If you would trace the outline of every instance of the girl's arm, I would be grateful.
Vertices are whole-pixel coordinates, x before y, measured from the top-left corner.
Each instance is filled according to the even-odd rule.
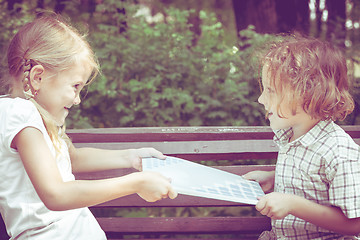
[[[63,181],[57,166],[56,162],[49,149],[41,132],[37,129],[28,126],[18,133],[13,140],[12,145],[19,153],[24,165],[26,171],[34,187],[40,198],[50,210],[65,210],[95,205],[107,201],[130,194],[136,193],[148,201],[155,201],[166,197],[175,198],[177,194],[173,189],[168,179],[159,174],[151,172],[139,172],[116,178],[100,180],[78,180],[66,182]]]
[[[77,148],[71,143],[69,149],[73,172],[87,172],[103,170],[121,168],[130,168],[132,167],[138,170],[142,171],[142,157],[156,157],[160,159],[165,159],[165,156],[160,152],[152,148],[129,149],[125,150],[110,150],[91,148]]]
[[[356,235],[360,233],[360,218],[347,218],[341,210],[340,208],[332,206],[325,206],[295,195],[274,192],[261,197],[256,207],[258,211],[262,214],[272,218],[273,219],[281,219],[285,217],[289,214],[291,214],[306,221],[314,224],[325,229],[346,235]]]

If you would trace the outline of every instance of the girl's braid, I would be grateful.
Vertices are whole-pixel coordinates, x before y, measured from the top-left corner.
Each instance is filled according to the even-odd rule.
[[[34,97],[34,96],[31,90],[30,85],[30,71],[32,67],[31,60],[29,59],[24,59],[23,68],[24,76],[22,82],[23,80],[23,88],[25,96],[28,99]]]

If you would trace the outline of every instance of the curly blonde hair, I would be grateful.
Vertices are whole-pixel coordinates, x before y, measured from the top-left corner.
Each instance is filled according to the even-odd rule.
[[[342,120],[354,110],[354,102],[349,92],[349,85],[346,60],[341,50],[327,42],[316,39],[293,35],[285,37],[280,41],[272,44],[270,48],[264,55],[262,59],[262,64],[268,66],[270,83],[275,89],[276,93],[280,95],[282,100],[278,104],[277,108],[279,114],[281,102],[285,100],[289,102],[292,107],[292,113],[295,114],[296,110],[296,106],[300,103],[305,112],[314,118],[322,120]]]

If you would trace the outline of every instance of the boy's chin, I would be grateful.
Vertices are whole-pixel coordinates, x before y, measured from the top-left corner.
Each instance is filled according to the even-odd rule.
[[[270,121],[270,126],[272,130],[278,130],[282,129],[282,127],[278,125],[274,124],[273,125]]]

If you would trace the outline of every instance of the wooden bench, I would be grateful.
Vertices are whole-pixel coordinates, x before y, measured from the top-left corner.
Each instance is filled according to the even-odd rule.
[[[147,203],[135,194],[92,207],[91,209],[107,235],[109,239],[137,238],[148,239],[166,238],[177,239],[206,238],[211,239],[215,238],[222,239],[230,238],[245,239],[255,239],[262,231],[270,229],[270,219],[258,214],[254,207],[237,203],[190,196],[180,195],[174,200],[164,199],[154,203]],[[69,135],[77,147],[95,147],[107,149],[123,149],[145,147],[153,147],[168,155],[202,163],[233,173],[241,175],[252,170],[274,170],[274,164],[277,154],[277,146],[272,142],[273,133],[269,127],[256,126],[258,127],[163,127],[94,129],[78,130],[68,130]],[[119,176],[133,172],[129,169],[98,172],[87,174],[77,174],[77,179],[95,179]],[[347,131],[360,145],[360,126],[342,126]],[[116,216],[125,211],[129,216]],[[115,214],[107,216],[110,212]]]

